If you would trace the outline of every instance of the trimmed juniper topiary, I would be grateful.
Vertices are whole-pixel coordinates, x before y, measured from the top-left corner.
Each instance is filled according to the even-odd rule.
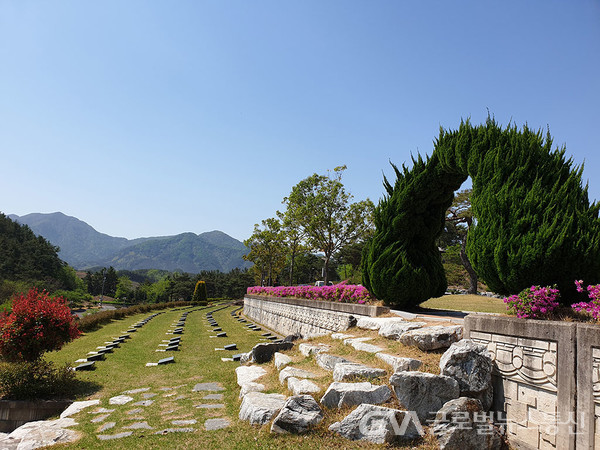
[[[394,167],[397,178],[394,185],[384,180],[387,195],[380,201],[375,214],[376,231],[364,253],[363,283],[378,298],[388,304],[404,307],[417,305],[428,298],[442,295],[447,287],[439,252],[434,242],[443,229],[446,211],[452,201],[454,193],[470,175],[473,183],[472,209],[477,221],[467,236],[467,255],[479,277],[494,291],[501,294],[512,294],[532,285],[558,285],[565,302],[574,293],[573,280],[585,277],[600,280],[600,235],[599,204],[589,204],[587,186],[582,186],[582,167],[574,168],[571,159],[565,160],[565,149],[552,150],[552,138],[525,126],[519,130],[514,125],[503,129],[489,118],[485,124],[474,127],[467,120],[455,131],[441,130],[431,157],[413,159],[412,169]]]
[[[201,305],[206,305],[207,303],[207,294],[206,285],[204,281],[197,281],[193,295],[192,300],[192,302],[197,303]]]

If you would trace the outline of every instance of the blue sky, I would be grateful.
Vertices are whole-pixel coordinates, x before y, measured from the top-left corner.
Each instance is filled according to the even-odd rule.
[[[600,199],[598,128],[600,123],[600,1],[402,1],[398,0],[230,1],[8,1],[0,0],[0,212],[19,214],[61,211],[85,221],[101,232],[128,238],[221,230],[242,241],[252,233],[253,224],[274,215],[292,186],[307,176],[347,164],[344,183],[358,201],[368,197],[377,202],[383,193],[382,174],[392,175],[389,160],[400,166],[418,152],[430,154],[440,126],[453,129],[467,116],[476,124],[486,119],[488,109],[501,124],[527,122],[532,128],[550,128],[556,146],[566,145],[576,164],[584,163],[591,199]]]

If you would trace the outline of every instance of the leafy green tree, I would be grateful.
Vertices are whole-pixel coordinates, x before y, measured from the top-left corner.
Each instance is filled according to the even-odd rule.
[[[472,212],[471,203],[472,189],[466,189],[456,193],[453,201],[446,214],[446,223],[442,234],[438,240],[439,244],[448,241],[460,244],[460,250],[459,255],[461,263],[468,275],[469,281],[468,293],[477,295],[478,277],[469,260],[466,249],[468,233],[474,223],[474,217]]]
[[[288,207],[283,213],[277,210],[277,215],[280,219],[282,224],[282,230],[284,242],[287,249],[289,261],[289,285],[293,285],[295,263],[297,255],[306,249],[304,242],[306,235],[305,229],[300,225],[301,221],[298,205],[288,205]]]
[[[281,227],[281,223],[276,218],[270,218],[262,221],[262,229],[256,223],[252,236],[243,243],[251,250],[248,254],[244,255],[244,259],[253,262],[257,274],[261,283],[272,286],[276,278],[283,268],[285,264],[286,253],[285,250],[285,237]]]
[[[134,295],[135,290],[133,284],[130,279],[126,276],[120,276],[118,278],[115,295],[115,298],[120,299],[132,299]]]
[[[324,282],[329,282],[329,264],[333,255],[346,246],[365,238],[372,228],[373,203],[368,199],[363,201],[352,203],[353,196],[346,191],[341,181],[342,176],[346,166],[335,167],[334,172],[327,175],[321,175],[315,174],[303,180],[293,187],[289,196],[283,200],[289,210],[294,211],[293,217],[306,234],[308,244],[313,250],[324,253]]]
[[[575,296],[574,279],[600,281],[600,205],[589,203],[587,187],[582,185],[582,168],[573,168],[572,160],[565,159],[565,148],[552,151],[552,139],[549,133],[535,132],[525,126],[519,131],[515,125],[503,129],[489,117],[485,125],[472,126],[467,120],[455,131],[441,130],[431,157],[414,159],[412,168],[395,169],[397,179],[393,186],[384,178],[387,195],[378,205],[375,215],[376,232],[370,241],[363,267],[363,282],[370,292],[387,303],[400,307],[418,304],[427,299],[444,294],[447,284],[436,241],[444,226],[446,213],[452,202],[454,193],[470,175],[473,181],[472,212],[478,223],[471,226],[466,245],[466,253],[476,273],[495,293],[510,294],[532,285],[558,285],[564,302]]]

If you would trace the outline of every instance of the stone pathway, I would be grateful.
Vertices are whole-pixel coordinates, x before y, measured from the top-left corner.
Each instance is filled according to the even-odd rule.
[[[185,385],[159,388],[164,394],[159,397],[157,393],[149,392],[150,388],[139,388],[126,391],[119,395],[109,398],[107,403],[117,407],[113,409],[100,407],[88,413],[93,416],[89,422],[99,425],[96,437],[101,440],[112,440],[125,438],[136,434],[137,431],[157,430],[154,434],[163,435],[174,433],[192,433],[201,430],[193,426],[202,423],[205,430],[216,430],[225,428],[231,425],[230,419],[226,417],[210,418],[202,419],[201,415],[195,417],[193,412],[173,415],[182,410],[182,406],[177,406],[177,402],[189,399],[200,402],[192,406],[195,411],[225,409],[225,403],[209,403],[225,399],[224,395],[220,393],[226,389],[218,382],[207,382],[194,385],[191,389]],[[158,406],[163,409],[161,416],[162,423],[150,424],[145,417],[145,408]],[[136,408],[124,411],[126,417],[119,421],[106,422],[114,412],[130,405],[139,406]],[[158,399],[148,400],[147,397],[157,397]],[[114,431],[110,434],[104,433],[109,430]],[[136,401],[140,396],[142,400]]]

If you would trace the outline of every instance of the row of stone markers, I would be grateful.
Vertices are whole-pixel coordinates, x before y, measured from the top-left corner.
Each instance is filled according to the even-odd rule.
[[[429,327],[419,324],[415,327],[408,322],[394,318],[375,319],[375,329],[388,325],[398,328],[412,328],[419,329],[418,339],[411,345],[448,348],[440,360],[441,375],[420,372],[421,361],[382,353],[383,348],[364,343],[371,338],[355,338],[350,335],[332,335],[359,350],[374,353],[394,369],[388,383],[379,384],[389,373],[385,370],[366,366],[329,353],[330,345],[301,343],[298,350],[306,357],[313,355],[319,367],[332,372],[333,381],[318,402],[310,394],[318,394],[322,389],[309,379],[318,378],[315,373],[288,366],[293,361],[286,354],[272,353],[281,384],[287,383],[288,388],[294,395],[288,398],[282,394],[264,394],[265,386],[256,381],[268,372],[259,365],[240,366],[236,370],[242,401],[239,418],[260,426],[272,421],[271,433],[285,432],[302,433],[323,419],[321,407],[336,408],[358,407],[344,419],[331,425],[329,429],[348,439],[369,441],[375,443],[391,443],[399,440],[420,438],[424,433],[423,425],[427,424],[442,448],[479,448],[488,449],[503,448],[502,432],[489,417],[493,394],[491,381],[492,365],[486,347],[469,340],[461,340],[461,332],[455,327]],[[377,406],[391,400],[394,395],[405,410]],[[254,356],[241,359],[256,362]],[[373,427],[363,426],[370,423],[377,424]],[[351,382],[359,378],[366,381]]]
[[[167,330],[166,335],[177,335],[171,338],[162,340],[162,342],[156,352],[178,351],[181,343],[181,335],[183,335],[186,320],[188,315],[191,311],[185,311],[181,316],[176,323],[172,324],[170,329]],[[146,363],[146,367],[150,367],[155,366],[175,363],[175,358],[171,356],[159,360],[158,362],[150,362]]]
[[[94,362],[104,360],[107,354],[112,352],[126,342],[126,340],[131,338],[131,333],[135,332],[155,317],[163,312],[158,313],[155,313],[138,322],[133,325],[119,336],[114,338],[110,341],[105,342],[103,346],[96,347],[96,350],[89,352],[86,358],[79,359],[75,362],[80,364],[72,368],[75,371],[88,370],[92,370],[96,367]]]
[[[209,338],[223,338],[227,337],[227,333],[222,329],[212,315],[215,312],[220,311],[229,307],[229,305],[225,306],[217,309],[206,313],[206,319],[211,328],[210,327],[209,331],[217,334],[213,335],[210,335]],[[214,351],[230,351],[237,350],[237,344],[233,343],[231,344],[227,344],[222,347],[215,347]],[[233,361],[233,358],[225,357],[221,361]]]
[[[155,351],[157,352],[178,351],[181,343],[181,336],[177,336],[166,340],[162,340],[162,343],[157,346],[161,347]],[[175,334],[179,335],[183,334],[183,328],[185,324],[188,314],[193,311],[185,311],[181,316],[176,323],[172,324],[173,330],[168,330],[167,335],[171,334]]]
[[[237,321],[243,324],[251,331],[263,331],[261,327],[254,323],[250,322],[246,319],[242,317],[240,317],[237,313],[243,309],[243,306],[231,312],[232,317],[237,317]],[[265,332],[261,334],[261,340],[267,340],[274,341],[278,343],[282,342],[283,340],[269,332]]]

